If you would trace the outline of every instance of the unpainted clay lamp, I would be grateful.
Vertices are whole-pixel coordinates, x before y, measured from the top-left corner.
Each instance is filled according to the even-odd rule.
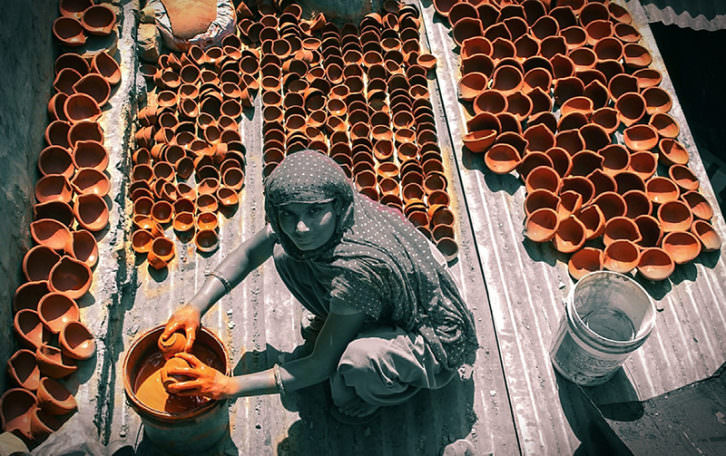
[[[631,151],[641,151],[652,150],[658,143],[658,133],[652,126],[643,124],[634,124],[624,130],[623,135],[625,144]]]
[[[94,236],[89,231],[81,229],[76,231],[71,232],[72,238],[65,250],[69,255],[87,264],[91,269],[95,266],[98,260],[98,247]]]
[[[34,282],[47,280],[54,265],[61,260],[61,256],[51,248],[43,245],[39,245],[30,249],[25,255],[23,259],[22,268],[24,274],[27,280]]]
[[[71,125],[67,135],[67,142],[73,148],[78,141],[92,140],[99,142],[103,142],[104,135],[101,127],[99,123],[94,121],[80,121]]]
[[[0,418],[2,422],[2,429],[6,432],[12,432],[20,435],[29,441],[34,437],[31,430],[31,418],[33,410],[37,409],[37,397],[31,392],[22,388],[11,388],[4,393],[0,399]]]
[[[94,141],[77,141],[73,149],[72,157],[73,163],[77,169],[91,168],[101,172],[105,171],[108,165],[109,158],[108,153],[104,146],[100,142]]]
[[[76,47],[84,45],[86,41],[86,37],[83,30],[82,24],[76,18],[70,17],[62,16],[53,21],[52,31],[55,37],[65,46],[72,47]]]
[[[524,204],[525,213],[528,215],[537,210],[543,208],[548,208],[556,210],[560,201],[559,197],[554,193],[545,189],[539,189],[527,194]]]
[[[87,194],[78,196],[74,210],[77,220],[82,227],[90,231],[95,232],[102,230],[108,225],[109,215],[108,207],[101,196],[94,194]]]
[[[65,147],[57,146],[48,146],[41,151],[38,160],[38,168],[44,176],[52,174],[59,174],[69,178],[74,174],[74,165],[70,154]]]
[[[576,280],[580,279],[590,272],[598,271],[602,269],[602,263],[601,259],[602,253],[600,249],[589,247],[585,247],[574,253],[570,258],[568,262],[568,270],[571,276]]]
[[[556,193],[559,190],[561,183],[559,176],[553,168],[548,166],[539,166],[528,173],[525,182],[526,190],[528,193],[537,189],[545,189]]]
[[[599,154],[604,157],[603,164],[603,173],[613,176],[619,172],[626,170],[629,167],[630,155],[629,151],[623,146],[618,144],[613,144],[598,151]]]
[[[607,220],[608,220],[614,217],[624,216],[627,211],[627,207],[625,201],[622,196],[614,192],[606,192],[597,196],[593,202],[593,204],[598,206]]]
[[[73,87],[74,92],[85,94],[93,98],[99,108],[103,107],[105,105],[109,98],[111,91],[110,85],[107,80],[97,73],[90,73],[85,75],[74,84]]]
[[[48,287],[47,280],[26,282],[17,288],[14,294],[12,308],[14,313],[24,309],[36,311],[40,300],[44,295],[50,292]]]
[[[657,215],[663,231],[667,233],[674,231],[687,231],[690,227],[693,221],[693,215],[689,207],[683,202],[679,200],[665,202],[658,209]]]
[[[45,377],[39,380],[39,386],[37,394],[38,403],[42,409],[53,415],[64,415],[72,412],[77,409],[77,403],[73,395],[67,389],[64,385],[57,381],[47,377]]]
[[[697,190],[700,185],[698,179],[691,169],[684,165],[672,165],[668,171],[669,176],[678,186],[682,191],[684,193]]]
[[[61,350],[55,347],[43,343],[36,351],[36,356],[41,374],[53,378],[62,378],[71,374],[77,370],[77,366],[63,354]]]
[[[70,321],[62,328],[59,334],[59,341],[63,353],[70,358],[81,360],[85,360],[91,358],[95,352],[95,344],[94,337],[86,326],[79,321]]]
[[[95,121],[101,116],[101,111],[95,99],[86,93],[78,92],[69,96],[66,101],[64,107],[64,111],[65,115],[72,124],[83,121]]]
[[[442,237],[437,241],[436,245],[438,249],[444,256],[448,262],[456,258],[458,254],[458,245],[454,239],[449,237]]]
[[[595,194],[598,194],[610,191],[616,191],[616,183],[613,177],[603,172],[602,169],[597,169],[592,172],[585,177],[593,184],[595,190]]]
[[[71,183],[74,189],[79,195],[94,194],[101,197],[105,196],[109,193],[111,185],[109,178],[102,172],[92,168],[83,168],[78,170]]]
[[[559,196],[559,200],[556,208],[558,216],[561,221],[567,218],[578,211],[582,205],[582,195],[572,190],[562,192]]]
[[[20,349],[13,354],[9,359],[7,363],[7,370],[9,375],[14,382],[22,388],[32,391],[37,390],[40,383],[40,373],[35,356],[33,351],[26,349]]]
[[[570,171],[570,175],[575,176],[586,176],[597,170],[602,169],[603,157],[589,150],[583,150],[578,152],[571,157],[572,165]]]
[[[87,264],[68,256],[63,256],[61,259],[51,270],[49,278],[49,288],[53,291],[63,293],[71,299],[78,299],[84,295],[90,287],[92,280],[92,272]]]
[[[119,83],[121,78],[121,73],[119,65],[113,57],[105,51],[103,51],[94,55],[91,66],[93,70],[102,75],[111,85],[115,85]]]
[[[634,219],[641,215],[649,215],[652,211],[652,204],[646,193],[638,190],[631,190],[622,195],[622,196],[626,203],[627,210],[625,216],[631,219]]]
[[[158,237],[152,242],[151,249],[148,253],[147,259],[151,267],[158,270],[166,267],[175,254],[175,247],[173,242],[167,238],[163,237]]]
[[[177,375],[172,375],[168,372],[177,369],[188,369],[192,367],[187,361],[179,357],[173,356],[167,360],[161,370],[161,380],[164,387],[168,389],[168,386],[177,382],[188,380],[190,378]]]
[[[694,190],[685,193],[681,196],[682,200],[686,203],[695,217],[705,220],[710,220],[713,216],[714,212],[710,204],[700,192]]]
[[[65,225],[54,219],[40,219],[31,223],[30,228],[32,238],[37,244],[48,247],[55,250],[63,250],[71,238],[71,233]]]
[[[67,203],[71,201],[73,191],[69,181],[65,176],[58,174],[53,174],[42,177],[36,184],[35,193],[36,198],[39,203],[45,203],[53,201],[59,201]]]
[[[576,251],[582,247],[586,239],[585,231],[585,227],[577,218],[570,216],[560,221],[557,230],[553,239],[553,242],[555,249],[563,253],[571,253]]]
[[[657,281],[666,279],[674,272],[675,266],[675,262],[668,252],[660,248],[654,247],[644,249],[641,253],[641,257],[638,266],[638,270],[642,275],[651,280]]]
[[[537,242],[545,242],[550,240],[555,236],[559,223],[556,210],[547,208],[541,208],[531,213],[527,218],[525,224],[525,235],[531,240]]]
[[[605,218],[599,207],[595,205],[588,205],[575,213],[574,216],[582,223],[585,228],[585,237],[587,241],[598,237],[604,232],[605,222]]]
[[[174,217],[172,225],[174,230],[181,233],[187,232],[193,229],[195,225],[195,220],[193,212],[189,211],[182,211],[176,213]],[[149,233],[147,240],[144,240],[142,236],[137,239],[140,243],[140,248],[145,249],[144,245],[148,243],[150,249],[151,237]]]
[[[658,145],[660,153],[659,157],[662,163],[669,165],[677,164],[684,165],[688,164],[689,157],[688,152],[684,145],[674,139],[667,138],[663,138]]]
[[[195,241],[196,247],[199,251],[204,252],[211,252],[217,249],[219,245],[219,238],[217,232],[214,230],[205,229],[197,232],[195,236]]]
[[[673,259],[678,264],[682,264],[691,261],[697,257],[701,250],[701,244],[698,238],[690,232],[684,231],[674,231],[666,234],[663,239],[662,243],[662,247]]]
[[[603,235],[603,243],[607,246],[617,240],[624,239],[629,240],[635,243],[639,242],[642,238],[637,225],[634,221],[629,218],[620,216],[622,217],[614,217],[607,221]]]
[[[69,298],[61,293],[53,292],[44,296],[41,300],[38,307],[38,313],[41,320],[48,329],[54,334],[58,334],[67,323],[73,321],[78,321],[80,317],[80,312],[78,306],[74,300]]]
[[[631,155],[630,160],[629,170],[634,173],[638,174],[644,180],[651,178],[655,173],[657,168],[658,160],[658,155],[647,151],[639,151],[641,152],[636,152]]]
[[[186,338],[184,333],[180,332],[173,332],[169,337],[165,338],[159,337],[157,344],[165,359],[168,359],[172,357],[177,353],[184,351],[186,344]]]
[[[680,192],[678,187],[673,181],[666,177],[656,176],[646,182],[646,192],[649,198],[652,201],[657,204],[663,204],[669,202],[678,200]]]
[[[695,220],[691,227],[691,231],[701,242],[704,251],[709,252],[720,250],[722,243],[721,238],[713,227],[707,222],[703,220]]]
[[[144,229],[138,229],[133,232],[131,240],[134,251],[138,253],[147,253],[151,250],[151,246],[153,242],[154,236],[148,231]]]
[[[650,117],[649,125],[653,126],[662,138],[675,138],[680,134],[680,129],[674,118],[665,113],[656,113]]]
[[[37,312],[29,309],[24,309],[16,312],[14,319],[14,328],[20,339],[23,344],[28,347],[34,349],[47,342],[50,338],[50,333],[43,324]]]
[[[602,259],[603,266],[610,271],[622,273],[627,273],[637,266],[639,262],[639,251],[637,245],[630,241],[624,239],[620,239],[614,241],[604,248]]]
[[[31,431],[35,440],[41,440],[60,429],[63,423],[59,418],[40,407],[36,407],[31,414]]]
[[[659,221],[654,217],[648,214],[643,214],[634,219],[635,222],[641,235],[641,240],[637,242],[640,247],[655,247],[660,245],[663,236],[663,232]]]

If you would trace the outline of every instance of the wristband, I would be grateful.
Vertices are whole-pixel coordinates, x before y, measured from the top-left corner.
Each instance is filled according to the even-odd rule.
[[[285,394],[285,389],[280,373],[280,368],[279,364],[275,364],[273,367],[273,372],[275,384],[277,388],[278,394],[279,392],[281,396]]]
[[[232,288],[232,287],[228,280],[219,273],[212,271],[214,272],[209,272],[205,274],[207,277],[212,276],[210,277],[214,277],[220,281],[224,287],[225,291],[225,294],[229,294],[231,292]]]

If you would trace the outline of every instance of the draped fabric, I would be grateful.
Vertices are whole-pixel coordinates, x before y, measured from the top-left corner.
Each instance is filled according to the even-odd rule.
[[[318,301],[338,300],[362,312],[380,324],[389,324],[422,334],[436,357],[445,368],[453,369],[470,360],[478,346],[472,314],[466,306],[449,271],[434,259],[425,236],[397,211],[357,193],[340,167],[329,157],[314,151],[300,151],[285,158],[265,181],[265,209],[267,217],[285,253],[298,262],[308,277],[314,277],[318,284],[307,289],[325,290],[328,295],[314,297]],[[278,211],[281,206],[294,202],[323,202],[333,199],[336,215],[336,229],[328,243],[313,251],[300,251],[280,229]]]

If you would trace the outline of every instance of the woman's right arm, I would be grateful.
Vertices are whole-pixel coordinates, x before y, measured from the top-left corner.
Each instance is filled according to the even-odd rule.
[[[186,335],[187,343],[185,351],[189,351],[192,347],[201,316],[218,300],[244,279],[251,272],[272,256],[275,239],[271,227],[267,225],[251,238],[243,243],[225,258],[207,278],[200,289],[190,301],[177,309],[172,315],[167,323],[161,338],[165,339],[178,330],[183,329]]]

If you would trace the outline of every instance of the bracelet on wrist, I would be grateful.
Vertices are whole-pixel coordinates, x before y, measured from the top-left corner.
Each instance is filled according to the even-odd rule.
[[[229,294],[231,292],[232,288],[232,287],[228,280],[221,274],[217,272],[213,271],[212,272],[208,272],[204,275],[210,278],[210,276],[215,278],[219,280],[222,284],[223,285],[225,290],[225,294]]]

